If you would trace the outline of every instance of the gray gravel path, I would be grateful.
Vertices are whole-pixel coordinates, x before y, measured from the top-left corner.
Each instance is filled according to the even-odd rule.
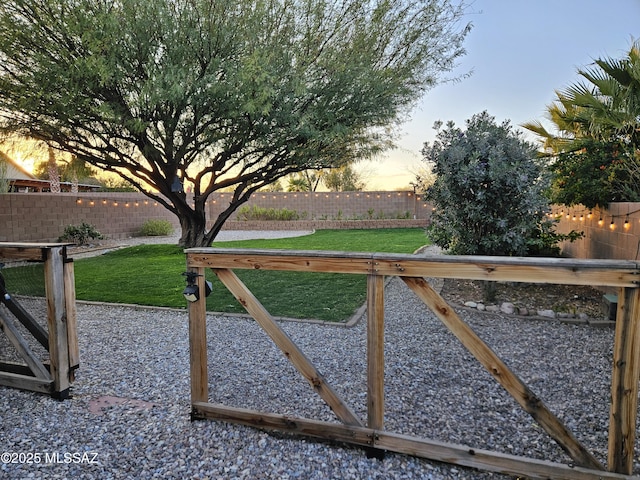
[[[382,460],[368,459],[364,450],[211,421],[190,422],[187,314],[182,311],[115,306],[78,304],[81,363],[70,400],[60,402],[43,395],[0,387],[0,452],[41,454],[39,464],[0,463],[0,478],[165,479],[501,479],[506,477],[390,453]],[[396,278],[386,286],[386,428],[391,431],[554,461],[569,463],[563,453],[472,358],[434,316]],[[460,314],[574,432],[602,462],[606,458],[609,390],[613,333],[610,329],[465,311]],[[216,403],[332,421],[334,416],[253,321],[241,317],[208,316],[210,399]],[[365,322],[349,328],[284,321],[284,329],[360,416],[366,419]]]

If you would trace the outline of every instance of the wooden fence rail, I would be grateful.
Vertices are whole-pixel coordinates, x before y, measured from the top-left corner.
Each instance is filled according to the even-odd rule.
[[[256,411],[209,403],[205,300],[200,300],[189,304],[189,323],[192,417],[217,419],[267,429],[274,429],[365,446],[372,449],[387,450],[470,467],[532,478],[585,479],[610,478],[629,478],[633,465],[640,367],[640,263],[631,261],[585,260],[538,258],[443,256],[425,257],[410,255],[328,252],[194,248],[186,250],[188,271],[198,274],[200,298],[204,299],[204,272],[209,267],[251,315],[333,411],[342,424]],[[605,467],[591,454],[533,392],[473,331],[426,281],[425,277],[618,287],[618,308],[614,347],[608,446],[608,463]],[[387,432],[384,428],[384,281],[386,276],[398,276],[435,314],[498,382],[565,452],[571,460],[570,464],[555,463]],[[362,274],[367,276],[367,421],[357,416],[234,273],[232,269],[254,269]]]

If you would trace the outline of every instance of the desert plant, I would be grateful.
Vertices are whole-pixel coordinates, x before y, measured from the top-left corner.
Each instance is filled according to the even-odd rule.
[[[169,235],[173,233],[173,227],[171,223],[167,220],[163,219],[148,219],[142,226],[140,230],[140,236],[165,236]]]
[[[77,245],[83,245],[87,244],[89,239],[94,240],[103,238],[102,234],[92,225],[83,222],[79,225],[70,225],[66,227],[63,234],[57,240],[61,242],[72,242]]]

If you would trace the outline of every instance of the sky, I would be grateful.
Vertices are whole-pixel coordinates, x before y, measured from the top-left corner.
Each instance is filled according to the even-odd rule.
[[[556,98],[555,92],[579,81],[577,70],[587,66],[599,58],[623,58],[634,40],[640,39],[640,0],[471,0],[472,4],[466,19],[474,25],[465,42],[466,55],[459,60],[459,66],[450,76],[459,76],[471,71],[471,76],[458,82],[440,84],[429,91],[413,111],[409,121],[402,125],[399,131],[398,148],[371,162],[363,162],[357,166],[366,178],[369,189],[380,190],[406,189],[415,177],[414,173],[421,167],[421,150],[425,142],[432,142],[436,134],[432,127],[435,121],[454,121],[458,127],[464,127],[466,120],[485,110],[500,123],[505,120],[524,132],[520,125],[534,120],[544,121],[547,108]],[[535,141],[535,137],[526,132],[528,140]]]

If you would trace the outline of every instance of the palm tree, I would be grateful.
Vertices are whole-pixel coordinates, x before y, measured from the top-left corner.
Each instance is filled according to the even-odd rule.
[[[637,200],[640,196],[640,41],[635,41],[625,58],[619,59],[606,58],[597,60],[588,68],[577,70],[583,80],[560,91],[556,91],[557,100],[548,107],[548,116],[558,133],[551,133],[538,120],[522,126],[540,136],[547,156],[554,159],[550,165],[563,175],[570,174],[574,171],[563,171],[563,161],[573,164],[581,160],[597,164],[597,168],[593,170],[593,175],[602,177],[602,182],[611,182],[611,200]],[[607,162],[602,163],[602,151],[611,151]],[[576,198],[574,203],[581,203],[580,198]],[[593,156],[598,156],[595,162]]]

